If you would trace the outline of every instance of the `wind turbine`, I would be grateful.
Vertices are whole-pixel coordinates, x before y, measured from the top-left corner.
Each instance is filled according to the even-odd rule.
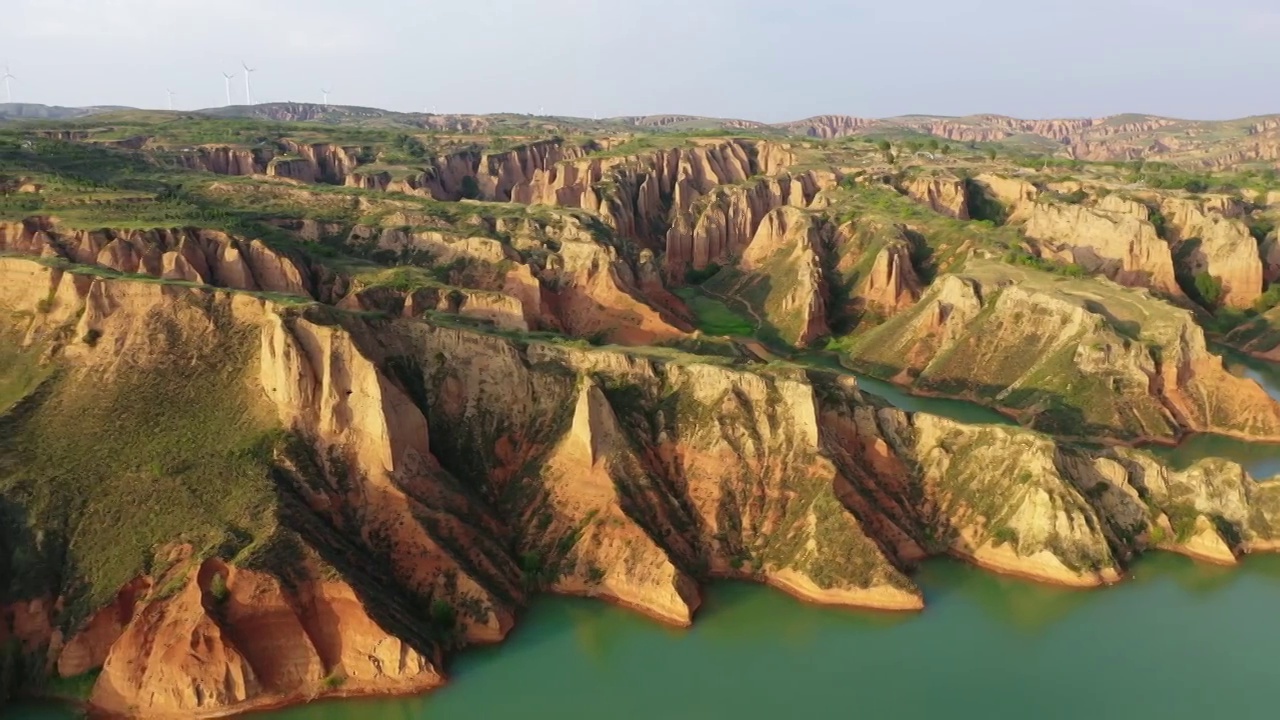
[[[9,67],[6,63],[3,77],[6,93],[6,102],[11,103],[13,102],[11,88],[11,80],[17,80],[16,76],[12,75],[9,70]]]
[[[322,94],[323,98],[323,106],[327,109],[329,104],[328,99],[329,93],[332,91],[324,89],[321,89]]]
[[[242,65],[245,74],[246,100],[247,105],[252,106],[253,102],[251,90],[250,74],[256,70],[251,68],[242,60]]]
[[[166,90],[168,98],[168,108],[171,112],[174,108],[173,103],[173,99],[176,94],[174,91],[167,89]]]
[[[229,74],[224,72],[222,73],[225,83],[226,103],[229,107],[232,103],[230,82],[235,76],[234,72]]]

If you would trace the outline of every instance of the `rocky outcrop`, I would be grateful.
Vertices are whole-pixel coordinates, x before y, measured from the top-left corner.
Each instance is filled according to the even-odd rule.
[[[909,247],[900,243],[886,246],[878,252],[859,294],[867,304],[886,316],[894,314],[911,306],[920,298],[922,285],[911,262]]]
[[[1183,273],[1190,278],[1205,271],[1222,283],[1222,296],[1219,302],[1225,307],[1250,308],[1262,293],[1264,281],[1264,268],[1258,245],[1245,224],[1238,219],[1244,210],[1237,201],[1226,196],[1211,196],[1198,201],[1184,198],[1164,197],[1160,204],[1168,237],[1175,245],[1175,253]]]
[[[33,256],[58,257],[85,265],[95,265],[128,274],[143,274],[157,278],[206,284],[235,290],[276,292],[311,297],[313,281],[306,261],[269,247],[260,240],[244,240],[213,230],[190,228],[143,230],[80,230],[61,227],[53,219],[34,217],[19,223],[0,223],[0,250]]]
[[[128,716],[143,712],[148,717],[185,717],[223,713],[228,709],[303,700],[343,686],[361,692],[409,692],[430,689],[443,681],[429,660],[375,626],[347,586],[340,583],[317,583],[287,590],[273,577],[208,561],[172,596],[143,603],[112,643],[88,703],[97,712]]]
[[[287,172],[282,168],[276,171],[281,176],[299,179],[303,176],[311,176],[313,182],[340,185],[345,184],[346,178],[359,165],[362,149],[357,147],[345,147],[327,143],[302,143],[285,138],[281,143],[287,155],[299,157],[307,169],[291,161]],[[297,175],[287,174],[294,171]]]
[[[861,130],[877,125],[878,121],[864,118],[842,115],[824,115],[813,117],[803,120],[786,123],[779,126],[793,133],[828,139],[854,134]]]
[[[552,330],[580,337],[604,338],[611,342],[633,345],[657,343],[687,338],[692,329],[679,313],[680,303],[664,289],[651,252],[633,253],[634,248],[624,243],[605,244],[579,218],[566,214],[550,222],[528,218],[499,221],[492,230],[511,239],[509,245],[487,237],[459,237],[435,231],[409,233],[399,229],[355,228],[348,242],[353,246],[424,262],[431,267],[453,266],[457,269],[444,280],[455,288],[436,288],[397,299],[389,306],[378,297],[362,294],[349,302],[396,312],[417,314],[427,309],[461,314],[492,321],[502,327]]]
[[[1009,222],[1024,222],[1034,212],[1040,191],[1032,184],[1024,180],[1009,178],[987,173],[980,175],[973,179],[974,186],[1000,206],[1002,218]]]
[[[536,173],[550,171],[557,163],[581,159],[601,146],[595,143],[577,145],[556,139],[530,143],[508,151],[493,153],[486,153],[472,150],[437,158],[427,175],[426,186],[435,198],[445,200],[459,200],[467,194],[466,184],[473,183],[477,198],[498,201],[532,202],[527,199],[519,199],[513,193],[518,186],[528,184]]]
[[[275,154],[273,150],[265,149],[252,149],[221,145],[207,145],[177,151],[176,156],[180,164],[187,169],[204,171],[222,175],[247,176],[265,173],[268,165]]]
[[[288,139],[279,142],[279,150],[265,147],[250,148],[222,145],[207,145],[176,150],[174,156],[182,167],[225,175],[244,176],[261,174],[302,183],[346,184],[348,177],[359,163],[361,148],[340,146],[324,143],[303,143]]]
[[[381,172],[353,172],[347,175],[344,181],[345,186],[367,190],[384,191],[391,190],[393,182],[390,172]]]
[[[1206,347],[1204,336],[1191,314],[1136,291],[1105,285],[1073,287],[1042,273],[979,262],[970,264],[965,275],[944,276],[916,307],[862,337],[851,354],[857,366],[929,392],[969,397],[1002,408],[1033,427],[1072,436],[1174,439],[1189,431],[1210,432],[1257,438],[1275,437],[1280,431],[1280,407],[1254,381],[1232,375]]]
[[[595,147],[571,149],[558,143],[532,145],[523,150],[492,156],[460,155],[438,160],[429,188],[437,198],[454,199],[461,196],[463,179],[472,178],[482,198],[585,209],[597,214],[621,235],[640,241],[651,250],[662,248],[674,213],[686,212],[698,198],[711,192],[718,185],[740,183],[756,175],[774,175],[793,162],[793,154],[783,146],[763,141],[733,139],[721,141],[698,141],[692,145],[630,156],[586,154]]]
[[[779,338],[790,345],[806,345],[830,332],[827,322],[828,289],[823,267],[823,224],[812,215],[790,206],[782,206],[766,215],[736,266],[740,273],[722,282],[717,281],[708,286],[716,293],[742,298]]]
[[[669,276],[678,279],[686,268],[703,269],[709,264],[728,264],[741,257],[767,214],[777,208],[785,206],[807,208],[819,192],[834,185],[834,177],[811,172],[798,176],[783,175],[758,180],[752,183],[718,187],[699,199],[687,211],[675,213],[675,221],[666,236],[666,253],[664,258]]]
[[[1102,274],[1122,284],[1149,288],[1174,297],[1183,295],[1176,278],[1169,246],[1157,234],[1151,223],[1129,214],[1082,206],[1039,201],[1033,208],[1023,229],[1026,235],[1039,243],[1042,254],[1064,262],[1077,264],[1092,273]]]
[[[902,188],[906,195],[941,214],[961,220],[969,220],[965,184],[955,177],[919,176],[906,182]]]

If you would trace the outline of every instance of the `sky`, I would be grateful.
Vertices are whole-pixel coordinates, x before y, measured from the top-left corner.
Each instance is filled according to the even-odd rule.
[[[255,101],[320,101],[326,88],[331,103],[439,113],[528,112],[584,117],[676,113],[778,122],[829,113],[876,117],[915,113],[954,115],[991,112],[1027,118],[1097,116],[1133,111],[1203,120],[1280,112],[1280,0],[699,0],[20,0],[2,0],[0,11],[0,62],[10,66],[14,101],[76,106],[110,104],[164,109],[169,89],[179,110],[225,105],[224,72],[235,72],[232,102],[244,103],[242,61],[257,69],[251,76]]]

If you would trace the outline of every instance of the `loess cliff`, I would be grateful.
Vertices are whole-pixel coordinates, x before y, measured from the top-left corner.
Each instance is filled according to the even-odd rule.
[[[927,557],[949,555],[997,572],[1081,588],[1120,582],[1137,555],[1161,549],[1227,565],[1249,552],[1280,551],[1280,478],[1257,481],[1238,464],[1210,457],[1175,467],[1136,447],[1202,433],[1280,442],[1280,405],[1253,377],[1230,372],[1216,342],[1268,360],[1280,359],[1280,189],[1275,189],[1276,117],[1208,124],[1138,115],[1069,120],[914,116],[877,120],[828,115],[780,125],[668,115],[587,121],[522,115],[454,116],[280,103],[158,120],[132,114],[0,129],[0,701],[9,693],[73,700],[102,717],[213,718],[330,696],[425,692],[446,682],[451,658],[468,647],[502,642],[540,592],[599,598],[680,628],[696,622],[706,585],[725,579],[757,582],[820,605],[912,612],[927,604],[912,572]],[[979,403],[1013,422],[981,424],[902,410],[863,389],[856,372],[916,394]]]
[[[1093,281],[1070,280],[1032,270],[975,261],[963,273],[941,277],[916,306],[859,339],[850,353],[850,362],[879,376],[929,392],[968,397],[1002,408],[1030,426],[1061,434],[1142,439],[1175,439],[1187,432],[1212,432],[1250,437],[1280,436],[1280,407],[1256,382],[1227,373],[1220,358],[1208,351],[1203,333],[1190,313],[1152,298],[1147,292]]]
[[[319,695],[417,691],[440,684],[445,653],[467,644],[501,640],[531,592],[545,590],[605,598],[679,625],[692,621],[702,582],[727,577],[757,580],[815,602],[890,609],[919,609],[922,598],[904,572],[925,555],[947,553],[999,570],[1082,586],[1115,581],[1134,552],[1161,546],[1229,563],[1241,551],[1270,548],[1280,527],[1274,486],[1254,483],[1235,465],[1212,462],[1177,474],[1138,452],[1075,450],[1029,430],[960,423],[893,410],[862,394],[850,377],[634,351],[587,350],[413,319],[379,319],[212,288],[86,274],[25,259],[2,258],[6,456],[22,460],[4,471],[7,578],[3,632],[24,648],[18,671],[32,676],[96,674],[88,704],[99,711],[160,717],[213,715]],[[41,448],[86,421],[100,428],[40,460]],[[88,519],[71,532],[37,535],[37,528],[63,527],[70,510]],[[92,483],[73,483],[52,468],[84,468]],[[97,464],[92,447],[115,446],[112,462]],[[119,501],[141,485],[149,486],[147,503]]]

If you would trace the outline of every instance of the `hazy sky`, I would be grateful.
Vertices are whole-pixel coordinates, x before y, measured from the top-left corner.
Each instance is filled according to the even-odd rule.
[[[993,112],[1025,117],[1074,116],[1143,112],[1198,118],[1225,118],[1280,111],[1280,0],[548,0],[2,0],[0,6],[0,61],[12,66],[14,100],[67,105],[114,104],[164,108],[166,87],[177,91],[176,108],[198,108],[224,104],[223,71],[238,71],[242,58],[258,70],[252,77],[256,101],[321,101],[320,88],[331,88],[330,102],[412,111],[467,112],[538,112],[580,116],[681,113],[780,121],[825,113],[882,116],[911,113],[961,114]],[[243,76],[233,80],[234,102],[244,102]]]

